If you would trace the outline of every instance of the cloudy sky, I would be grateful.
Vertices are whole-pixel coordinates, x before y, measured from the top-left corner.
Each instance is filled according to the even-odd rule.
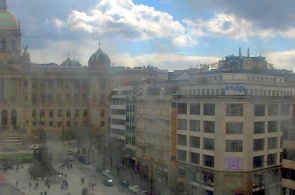
[[[7,0],[9,10],[14,14],[21,24],[22,36],[22,44],[29,47],[32,62],[41,63],[55,62],[60,65],[67,57],[69,52],[71,59],[79,60],[83,65],[87,65],[88,59],[99,47],[101,42],[101,49],[108,54],[115,66],[143,66],[150,65],[169,70],[182,69],[201,64],[216,62],[228,55],[238,55],[238,50],[240,46],[244,56],[249,47],[251,56],[259,55],[266,56],[268,62],[273,63],[276,68],[292,69],[295,61],[295,5],[294,0],[248,0],[244,1],[230,0],[103,0]]]

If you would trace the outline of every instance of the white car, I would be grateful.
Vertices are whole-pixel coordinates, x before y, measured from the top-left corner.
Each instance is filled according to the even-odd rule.
[[[111,171],[109,170],[106,170],[102,171],[102,174],[105,176],[110,178],[111,176]]]
[[[139,186],[130,186],[128,187],[130,190],[131,191],[135,193],[139,193],[141,191]]]

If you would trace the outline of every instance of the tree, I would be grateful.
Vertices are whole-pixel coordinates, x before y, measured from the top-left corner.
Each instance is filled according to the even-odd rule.
[[[42,129],[39,136],[39,140],[42,147],[43,146],[44,147],[46,142],[47,136],[45,131],[43,130]]]

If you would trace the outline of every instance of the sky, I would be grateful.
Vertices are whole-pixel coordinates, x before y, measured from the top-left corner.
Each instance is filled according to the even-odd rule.
[[[201,64],[208,64],[216,62],[229,55],[237,55],[240,47],[242,51],[242,55],[247,56],[247,48],[250,48],[250,56],[265,56],[268,62],[274,64],[275,68],[292,70],[295,59],[295,5],[294,0],[249,0],[245,1],[233,0],[106,0],[7,0],[8,8],[21,24],[22,38],[22,46],[28,46],[32,63],[55,63],[60,64],[67,59],[69,53],[70,59],[79,60],[83,65],[87,65],[90,57],[99,47],[109,56],[114,66],[134,67],[151,65],[160,69],[177,70],[186,69],[190,67],[197,67]]]

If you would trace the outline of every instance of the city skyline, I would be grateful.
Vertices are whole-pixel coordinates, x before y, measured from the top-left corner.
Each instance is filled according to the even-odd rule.
[[[172,70],[177,69],[184,69],[201,64],[216,62],[228,55],[238,55],[238,48],[242,47],[242,54],[246,56],[247,47],[251,56],[260,55],[265,56],[267,61],[274,64],[274,68],[292,69],[292,62],[295,57],[294,41],[295,37],[294,10],[295,5],[290,1],[279,2],[274,0],[259,2],[254,1],[240,2],[219,0],[212,2],[206,2],[187,0],[181,3],[174,0],[149,1],[137,0],[117,0],[113,1],[99,0],[91,1],[71,0],[57,1],[59,0],[43,1],[29,0],[25,1],[17,0],[8,0],[8,8],[15,16],[20,23],[22,31],[22,46],[28,46],[32,63],[49,63],[53,62],[60,64],[68,57],[78,60],[85,66],[91,54],[96,51],[101,43],[101,47],[110,57],[115,66],[127,66],[131,67],[152,65],[162,69]]]

